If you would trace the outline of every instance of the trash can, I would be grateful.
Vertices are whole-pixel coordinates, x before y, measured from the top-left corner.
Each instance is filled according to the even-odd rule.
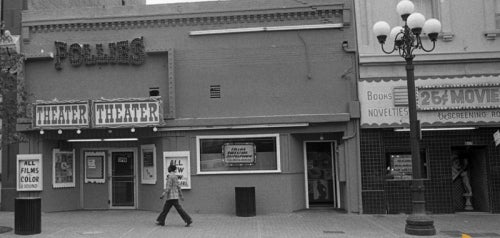
[[[24,235],[28,235],[37,234],[41,233],[41,197],[19,197],[15,199],[15,234]]]
[[[235,194],[236,212],[236,216],[245,217],[255,216],[256,214],[255,192],[255,187],[235,187]]]

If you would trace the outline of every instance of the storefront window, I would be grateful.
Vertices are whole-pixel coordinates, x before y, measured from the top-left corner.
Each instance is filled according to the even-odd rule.
[[[197,137],[198,170],[198,174],[231,173],[254,173],[281,172],[280,167],[279,144],[279,135],[275,134],[270,134],[266,135],[249,135],[227,136],[201,136]]]
[[[412,0],[415,6],[415,11],[420,13],[429,18],[439,18],[439,16],[438,12],[439,2],[435,0]]]
[[[407,151],[392,151],[386,153],[386,179],[395,180],[411,180],[413,175],[412,160],[411,152]],[[421,155],[421,166],[422,178],[427,179],[428,175],[427,157],[425,151],[421,150],[420,157]]]

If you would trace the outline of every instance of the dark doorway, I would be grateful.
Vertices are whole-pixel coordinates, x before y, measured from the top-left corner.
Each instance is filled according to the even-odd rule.
[[[135,185],[134,166],[134,152],[112,152],[112,156],[111,167],[112,170],[111,183],[112,196],[111,201],[111,207],[135,207],[134,197],[135,199],[135,190],[134,183]]]
[[[306,154],[307,176],[308,193],[309,207],[335,207],[337,193],[336,192],[335,173],[334,175],[335,167],[333,150],[334,142],[306,142],[305,145]]]
[[[473,211],[490,212],[490,208],[487,178],[487,149],[483,146],[459,146],[457,147],[451,147],[451,153],[450,166],[452,170],[452,198],[455,211]],[[468,182],[471,186],[467,185]]]

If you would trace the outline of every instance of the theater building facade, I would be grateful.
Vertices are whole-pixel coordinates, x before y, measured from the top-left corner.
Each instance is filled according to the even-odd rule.
[[[3,170],[15,171],[4,177],[2,192],[2,210],[12,210],[15,197],[41,197],[43,211],[57,211],[87,209],[137,209],[159,211],[163,202],[158,198],[165,185],[166,167],[175,163],[184,193],[187,212],[196,213],[235,213],[235,187],[254,187],[257,214],[292,211],[316,207],[336,208],[349,212],[361,212],[361,181],[359,163],[359,105],[356,99],[357,60],[354,49],[355,41],[353,10],[351,1],[227,1],[150,5],[139,2],[122,1],[121,5],[104,1],[90,5],[88,1],[53,1],[59,4],[43,4],[38,1],[29,1],[28,10],[23,11],[22,28],[23,52],[26,58],[24,66],[24,85],[30,106],[25,118],[19,120],[17,130],[24,133],[26,141],[20,144],[17,156],[4,163]]]
[[[480,2],[460,1],[413,1],[417,11],[428,17],[438,18],[442,23],[442,30],[434,51],[427,53],[417,49],[414,61],[418,118],[421,129],[420,142],[422,162],[421,166],[424,180],[426,208],[429,213],[452,213],[466,211],[500,213],[500,130],[500,50],[498,12],[498,1],[484,1]],[[394,0],[374,3],[367,1],[356,1],[356,13],[358,25],[358,44],[360,55],[360,79],[358,83],[359,98],[361,105],[361,130],[360,134],[363,211],[367,213],[384,213],[395,214],[412,212],[410,183],[412,176],[412,167],[410,151],[408,109],[405,62],[397,53],[387,55],[383,53],[370,27],[379,20],[388,20],[392,27],[403,24],[396,12]],[[423,44],[429,49],[433,44],[424,36]],[[386,49],[391,48],[392,40],[388,40]],[[457,9],[467,9],[466,13]]]

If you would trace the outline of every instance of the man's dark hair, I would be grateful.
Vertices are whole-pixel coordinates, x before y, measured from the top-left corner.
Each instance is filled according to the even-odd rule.
[[[170,165],[168,168],[168,172],[172,172],[177,170],[175,169],[177,169],[175,165]]]

